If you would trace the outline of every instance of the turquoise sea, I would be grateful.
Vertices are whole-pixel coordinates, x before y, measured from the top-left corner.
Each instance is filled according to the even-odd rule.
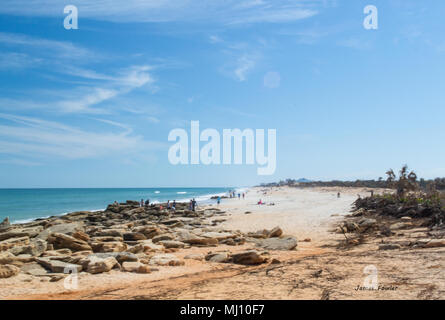
[[[70,212],[88,210],[86,211],[98,210],[102,210],[115,201],[124,202],[127,200],[134,200],[149,199],[152,203],[171,201],[176,200],[177,202],[188,201],[194,197],[198,202],[209,202],[212,195],[223,195],[234,188],[118,188],[70,189],[0,189],[0,223],[5,217],[9,217],[12,223],[18,223],[30,221],[37,218],[41,218],[58,215],[62,215]]]

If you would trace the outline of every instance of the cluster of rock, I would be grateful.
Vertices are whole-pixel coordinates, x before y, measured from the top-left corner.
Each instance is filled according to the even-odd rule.
[[[21,272],[38,277],[47,277],[51,281],[58,281],[70,272],[86,272],[92,274],[107,272],[114,269],[124,272],[149,273],[156,270],[157,266],[183,266],[185,261],[172,254],[179,250],[193,246],[208,247],[215,247],[221,244],[236,246],[249,242],[268,250],[292,250],[298,245],[295,238],[282,236],[282,230],[278,228],[245,234],[222,229],[216,226],[222,221],[223,211],[210,207],[196,212],[188,210],[186,204],[177,204],[175,211],[166,209],[164,205],[153,205],[141,208],[138,201],[128,201],[124,203],[109,205],[105,211],[91,212],[84,211],[71,213],[64,216],[45,219],[38,219],[30,223],[13,225],[7,220],[0,224],[0,278],[9,278]],[[228,262],[249,265],[259,264],[268,261],[263,252],[250,250],[238,253],[222,252],[210,253],[206,256],[187,256],[186,259],[206,260],[212,262]]]
[[[356,211],[365,210],[381,216],[385,216],[399,218],[403,217],[418,218],[423,218],[427,220],[428,225],[445,227],[445,211],[439,195],[429,195],[422,193],[418,194],[410,194],[402,198],[391,194],[379,196],[366,197],[357,199],[354,203],[354,210]]]
[[[362,208],[353,211],[355,212],[346,218],[337,228],[336,232],[345,234],[346,239],[349,244],[360,244],[365,234],[372,235],[383,238],[378,247],[379,250],[394,250],[406,248],[430,248],[445,247],[445,229],[434,227],[425,228],[426,223],[420,218],[413,218],[410,216],[403,216],[396,219],[392,217],[388,218],[377,215],[374,211],[370,211]],[[398,243],[387,242],[383,239],[389,237],[398,235],[403,236],[405,231],[416,229],[423,226],[420,231],[425,232],[431,238],[418,239],[406,241],[402,241]],[[358,235],[358,238],[353,238],[346,236],[347,233]]]

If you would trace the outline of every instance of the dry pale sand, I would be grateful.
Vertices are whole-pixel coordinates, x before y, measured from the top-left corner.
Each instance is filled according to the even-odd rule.
[[[244,266],[187,260],[183,267],[160,267],[158,271],[144,275],[112,271],[106,274],[94,275],[80,273],[78,290],[64,290],[63,281],[52,283],[46,279],[40,281],[23,274],[6,280],[0,280],[0,298],[19,299],[322,299],[443,299],[445,295],[445,250],[378,251],[378,240],[372,240],[351,250],[341,250],[334,246],[343,236],[329,231],[349,212],[351,204],[360,193],[363,197],[369,193],[369,189],[317,188],[306,189],[284,188],[256,188],[249,191],[245,200],[224,199],[220,207],[227,213],[220,218],[226,220],[221,226],[230,230],[253,231],[281,226],[286,234],[295,235],[300,240],[311,238],[310,242],[301,241],[296,251],[270,251],[270,258],[280,259],[281,263],[256,266]],[[356,291],[357,285],[362,285],[365,277],[364,268],[369,265],[375,265],[379,273],[379,283],[388,287],[396,287],[396,290]],[[198,252],[205,253],[213,248],[192,248],[174,253],[179,257]],[[238,247],[218,246],[217,250],[229,250],[233,252],[253,248],[252,243]],[[419,230],[403,237],[425,237],[426,230]],[[259,199],[276,205],[257,206]],[[341,198],[337,198],[337,191],[341,191]]]
[[[301,189],[283,187],[279,188],[253,188],[248,192],[245,200],[231,199],[223,200],[222,208],[228,212],[229,218],[221,226],[233,230],[240,230],[244,232],[269,229],[273,226],[280,226],[286,234],[296,236],[298,240],[309,238],[318,244],[332,239],[332,235],[328,231],[332,224],[350,211],[352,203],[357,199],[359,193],[362,196],[369,195],[368,189],[317,188]],[[260,199],[267,205],[258,205]],[[337,192],[341,193],[341,197],[337,199]]]

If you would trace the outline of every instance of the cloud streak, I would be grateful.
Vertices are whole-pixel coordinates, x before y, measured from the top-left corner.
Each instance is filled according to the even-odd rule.
[[[307,18],[317,14],[317,8],[325,6],[327,2],[332,2],[333,0],[223,0],[208,1],[176,0],[128,0],[124,1],[104,0],[77,0],[72,3],[78,7],[80,17],[92,19],[119,22],[211,22],[227,24],[260,23],[272,23],[291,22]],[[0,13],[13,15],[62,17],[64,4],[57,0],[35,0],[31,2],[27,0],[3,0]]]
[[[52,157],[71,159],[95,158],[110,155],[114,155],[118,156],[135,152],[149,151],[163,146],[159,143],[146,141],[140,136],[133,134],[132,129],[120,124],[110,123],[106,120],[102,121],[116,127],[121,127],[121,132],[95,132],[77,128],[56,122],[44,120],[37,118],[12,115],[0,113],[0,118],[10,123],[0,125],[0,153],[18,156],[35,157],[39,158]]]

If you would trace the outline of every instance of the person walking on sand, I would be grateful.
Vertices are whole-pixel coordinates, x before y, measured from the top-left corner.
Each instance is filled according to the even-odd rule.
[[[245,198],[245,193],[242,193],[243,201]]]
[[[337,198],[340,198],[340,192],[337,193]]]

